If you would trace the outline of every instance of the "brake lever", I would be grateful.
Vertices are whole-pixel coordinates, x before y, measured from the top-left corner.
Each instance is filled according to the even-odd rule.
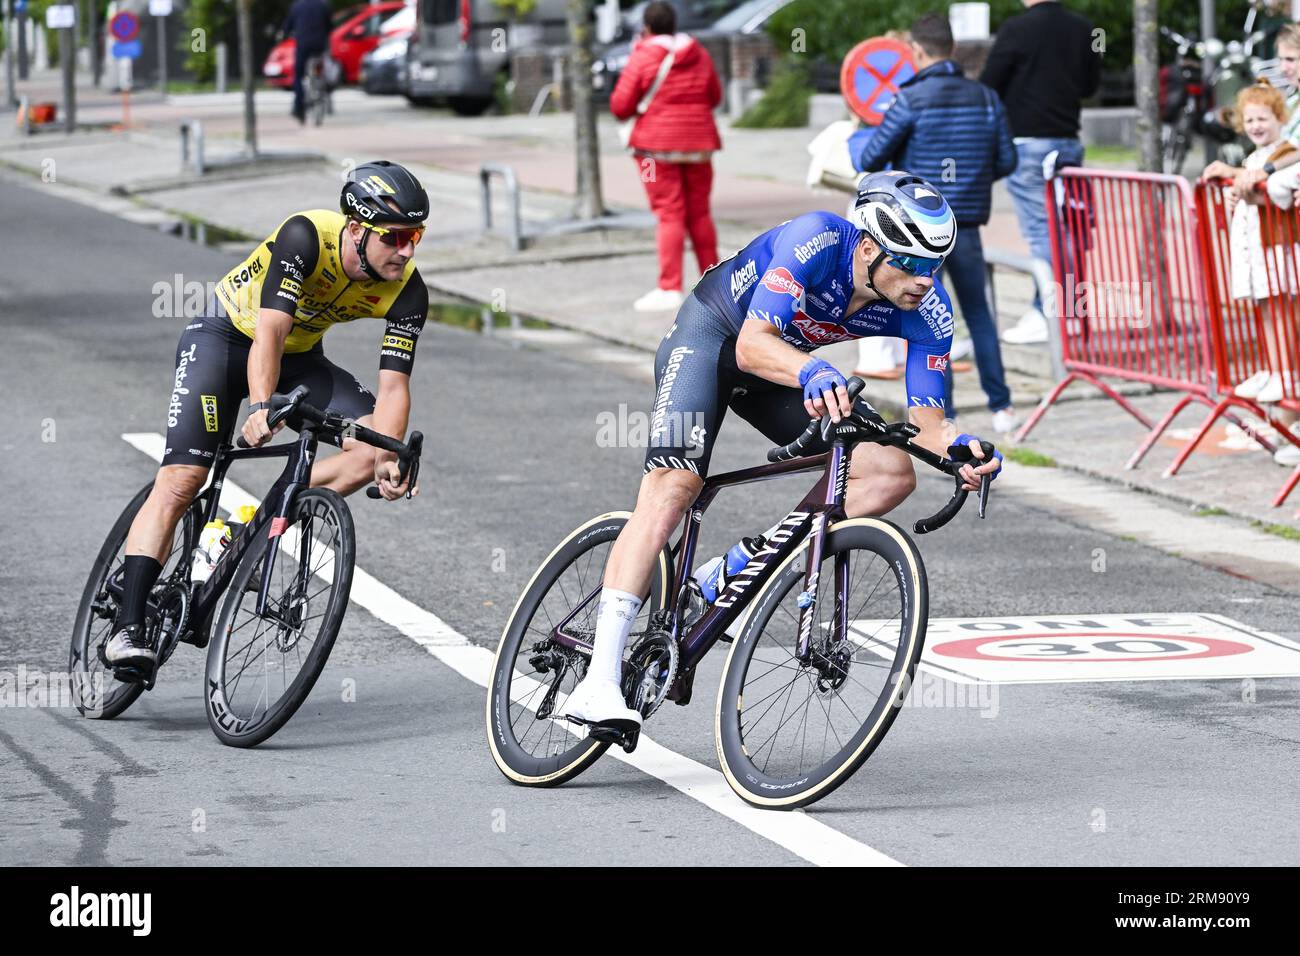
[[[984,519],[986,511],[987,503],[992,479],[992,475],[986,474],[981,476],[981,481],[979,493],[978,513],[979,519]]]

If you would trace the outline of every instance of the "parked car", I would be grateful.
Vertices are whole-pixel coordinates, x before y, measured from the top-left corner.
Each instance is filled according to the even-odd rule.
[[[416,10],[414,5],[409,5],[381,25],[381,42],[361,59],[360,80],[362,88],[369,94],[400,94],[406,91],[408,51],[416,23]]]
[[[771,16],[794,0],[748,0],[739,3],[734,0],[671,0],[678,13],[678,29],[701,40],[761,32]],[[614,42],[598,53],[592,64],[593,86],[601,98],[608,98],[627,63],[633,42],[640,32],[646,1],[627,10],[620,32],[626,37]],[[715,64],[720,71],[724,64]]]
[[[381,30],[391,17],[406,7],[406,0],[385,0],[379,4],[350,7],[333,15],[334,26],[330,39],[330,56],[340,66],[342,82],[357,83],[362,57],[377,46],[384,37]],[[285,88],[291,87],[293,80],[295,41],[288,37],[274,47],[264,63],[263,74],[269,85]]]
[[[510,15],[493,0],[421,0],[413,50],[408,57],[408,99],[419,105],[444,102],[460,115],[479,115],[493,105],[498,84],[509,76],[511,55],[515,50],[567,46],[566,0],[538,0],[526,15]]]

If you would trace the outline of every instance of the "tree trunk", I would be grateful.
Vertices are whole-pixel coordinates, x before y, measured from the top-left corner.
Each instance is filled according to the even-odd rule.
[[[250,156],[255,156],[257,151],[255,105],[254,100],[254,88],[253,43],[251,10],[252,0],[237,0],[237,20],[240,54],[241,78],[244,97],[244,120],[246,149]]]
[[[1161,153],[1161,129],[1158,108],[1158,49],[1157,0],[1134,0],[1133,8],[1134,24],[1134,59],[1137,117],[1136,132],[1140,170],[1148,172],[1161,172],[1163,168]]]
[[[591,77],[593,29],[591,14],[591,0],[566,0],[566,11],[570,43],[569,76],[575,125],[576,169],[576,219],[591,220],[604,214],[599,165],[599,146]]]

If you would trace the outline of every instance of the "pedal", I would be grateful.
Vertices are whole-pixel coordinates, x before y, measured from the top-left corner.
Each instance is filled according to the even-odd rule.
[[[149,669],[127,665],[115,667],[110,665],[109,669],[117,681],[124,683],[138,683],[143,684],[146,691],[152,690],[156,679],[156,668]]]

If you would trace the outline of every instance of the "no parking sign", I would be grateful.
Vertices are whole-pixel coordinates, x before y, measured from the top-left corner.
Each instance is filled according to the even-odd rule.
[[[841,91],[850,109],[869,125],[875,126],[881,124],[885,112],[893,102],[899,87],[916,73],[909,46],[901,41],[877,36],[860,43],[851,50],[843,62],[841,70]]]

